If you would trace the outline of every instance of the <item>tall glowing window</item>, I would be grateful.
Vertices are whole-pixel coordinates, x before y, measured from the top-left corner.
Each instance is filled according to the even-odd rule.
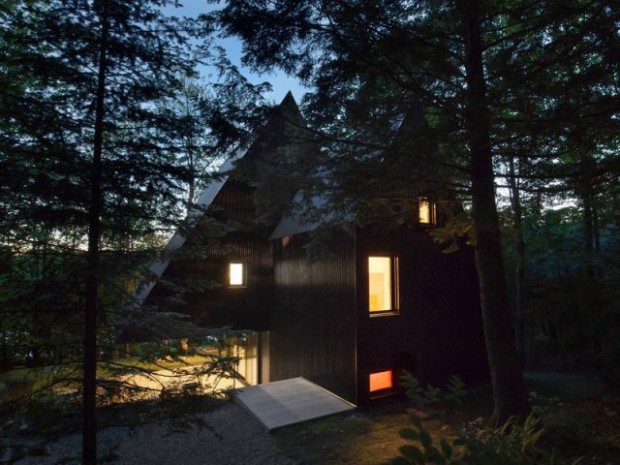
[[[368,258],[368,308],[370,313],[391,312],[396,311],[398,306],[397,277],[397,270],[398,262],[396,257],[390,257],[372,256]]]
[[[420,198],[418,203],[419,207],[419,223],[423,224],[436,225],[436,204],[426,198]]]
[[[243,263],[237,262],[233,262],[229,264],[229,286],[234,287],[242,287],[246,285],[245,272],[245,267]]]
[[[369,376],[369,390],[371,393],[374,392],[392,388],[394,384],[393,383],[393,370],[388,370],[386,371],[371,373]]]

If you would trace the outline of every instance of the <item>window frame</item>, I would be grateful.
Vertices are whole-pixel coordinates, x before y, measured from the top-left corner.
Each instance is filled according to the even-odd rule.
[[[246,288],[247,286],[247,264],[242,261],[228,261],[228,268],[227,281],[228,287],[233,289]],[[241,265],[241,284],[232,284],[232,269],[233,265]]]
[[[399,255],[382,253],[371,253],[367,255],[366,262],[366,312],[371,318],[378,317],[392,316],[399,315],[400,311],[400,295],[399,290],[400,286],[399,279]],[[391,296],[391,309],[383,310],[370,310],[370,258],[389,258],[390,262],[390,276],[391,286],[390,290]]]
[[[428,227],[432,227],[437,226],[437,203],[433,200],[428,197],[422,196],[418,198],[418,224]],[[429,211],[428,210],[429,221],[425,222],[421,221],[421,208],[423,202],[427,202]]]
[[[389,368],[391,369],[381,370],[382,371],[369,372],[368,379],[368,392],[371,397],[375,397],[383,395],[392,391],[396,388],[396,370]],[[389,373],[390,381],[389,386],[372,389],[372,385],[373,383],[372,379],[373,375],[381,375]]]

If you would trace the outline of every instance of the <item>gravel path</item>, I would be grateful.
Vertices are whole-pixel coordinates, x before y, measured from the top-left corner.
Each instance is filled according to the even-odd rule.
[[[134,427],[108,427],[99,432],[98,447],[101,464],[108,463],[126,465],[294,465],[296,462],[284,456],[278,449],[275,439],[252,417],[241,407],[233,403],[227,403],[216,410]],[[81,435],[70,435],[48,444],[37,452],[48,454],[39,456],[31,455],[13,463],[20,465],[72,465],[80,463]]]

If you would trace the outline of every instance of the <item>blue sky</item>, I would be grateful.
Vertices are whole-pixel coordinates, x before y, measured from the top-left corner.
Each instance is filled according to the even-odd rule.
[[[254,83],[269,82],[273,88],[272,92],[266,94],[266,98],[278,104],[290,89],[298,103],[300,101],[307,89],[303,87],[295,77],[288,76],[281,72],[275,72],[261,75],[251,72],[251,70],[241,65],[242,44],[240,40],[236,38],[227,38],[223,39],[219,39],[218,43],[226,49],[229,57],[234,64],[237,65],[250,82]],[[218,8],[222,5],[215,5],[209,4],[204,0],[183,0],[181,8],[166,8],[166,13],[182,16],[195,17],[202,13],[204,13]],[[209,71],[205,70],[205,74]]]

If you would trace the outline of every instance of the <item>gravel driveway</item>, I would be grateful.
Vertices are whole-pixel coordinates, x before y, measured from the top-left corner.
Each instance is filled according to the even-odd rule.
[[[107,463],[127,465],[295,465],[296,462],[284,456],[278,449],[275,439],[249,414],[241,407],[231,402],[211,411],[137,426],[107,427],[99,432],[98,447],[101,464]],[[31,455],[13,463],[20,465],[72,465],[80,463],[81,435],[69,435],[36,450],[37,456]]]

